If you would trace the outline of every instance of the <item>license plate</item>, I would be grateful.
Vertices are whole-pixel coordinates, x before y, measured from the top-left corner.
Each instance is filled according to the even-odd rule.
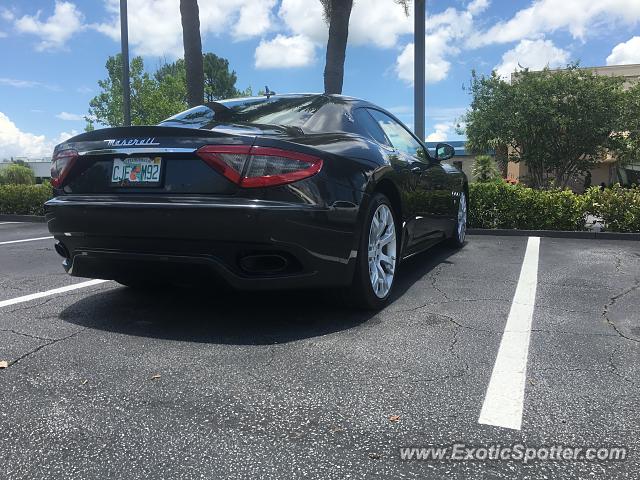
[[[137,185],[138,186],[152,186],[160,184],[160,177],[162,162],[161,157],[133,157],[121,159],[116,157],[113,161],[111,183],[121,186]]]

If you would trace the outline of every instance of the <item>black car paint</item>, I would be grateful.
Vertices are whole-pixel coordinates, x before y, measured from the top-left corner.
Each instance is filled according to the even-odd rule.
[[[353,114],[357,108],[379,108],[367,102],[346,97],[320,96],[325,103],[331,103],[333,116],[338,108],[344,131],[322,133],[275,126],[200,124],[186,126],[168,122],[156,127],[151,126],[103,129],[79,135],[56,147],[56,151],[71,148],[83,153],[81,160],[54,199],[46,203],[46,215],[50,231],[69,250],[71,258],[65,260],[65,268],[73,275],[116,279],[125,271],[167,271],[174,275],[184,275],[182,264],[201,267],[239,288],[276,288],[349,285],[353,276],[363,215],[369,198],[378,190],[388,195],[402,221],[402,257],[412,255],[451,235],[455,226],[458,196],[466,189],[466,179],[461,172],[444,166],[430,157],[412,158],[357,132]],[[295,150],[323,158],[323,169],[313,177],[283,186],[243,190],[217,173],[192,152],[206,144],[249,144]],[[154,151],[165,160],[162,187],[113,187],[107,181],[113,156],[140,155]],[[254,252],[274,252],[289,259],[286,270],[271,275],[246,274],[239,266],[239,259]],[[106,146],[107,139],[148,138],[158,145]],[[188,162],[189,174],[182,168]]]

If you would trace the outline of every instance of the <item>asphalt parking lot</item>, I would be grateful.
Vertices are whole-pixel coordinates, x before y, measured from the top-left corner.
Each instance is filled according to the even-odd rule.
[[[142,295],[109,281],[25,301],[25,296],[86,281],[64,275],[51,240],[15,241],[49,236],[45,224],[0,223],[0,359],[9,363],[0,373],[0,478],[325,478],[638,478],[640,474],[640,345],[640,242],[541,238],[539,245],[535,300],[530,328],[517,341],[527,341],[523,357],[526,367],[507,374],[493,369],[498,358],[507,351],[505,327],[511,316],[529,242],[527,237],[470,236],[460,252],[441,247],[408,260],[402,267],[392,305],[378,314],[355,312],[341,307],[330,295],[316,292],[232,293],[203,288],[198,291],[172,290]],[[623,446],[629,449],[626,461],[601,461],[401,460],[400,448],[455,444],[476,445],[502,444],[593,446]],[[525,389],[519,412],[496,403],[494,411],[521,420],[520,429],[479,422],[490,383],[509,386],[520,378]]]

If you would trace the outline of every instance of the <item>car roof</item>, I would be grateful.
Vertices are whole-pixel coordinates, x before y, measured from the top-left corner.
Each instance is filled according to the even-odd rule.
[[[325,97],[336,100],[336,103],[358,103],[375,106],[369,102],[355,97],[335,94],[328,94],[313,92],[306,93],[295,93],[275,94],[267,96],[265,95],[261,95],[246,97],[224,99],[219,101],[220,103],[229,102],[237,102],[245,100],[256,100],[270,98],[288,98]]]

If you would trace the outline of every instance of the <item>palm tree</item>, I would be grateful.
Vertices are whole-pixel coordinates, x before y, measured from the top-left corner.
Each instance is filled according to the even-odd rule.
[[[329,23],[329,32],[326,53],[326,60],[324,74],[324,83],[325,93],[330,94],[341,94],[343,85],[344,69],[349,21],[353,4],[353,0],[321,0],[324,11],[325,20]]]
[[[197,106],[202,104],[204,99],[204,80],[202,48],[200,32],[199,10],[197,0],[180,0],[180,8],[183,33],[184,56],[186,72],[187,98],[189,107]]]
[[[341,94],[343,85],[344,68],[350,16],[353,5],[353,0],[320,0],[323,7],[325,20],[329,26],[329,32],[326,53],[326,60],[324,74],[324,83],[325,93],[330,94]],[[411,0],[394,0],[394,2],[402,6],[405,10],[405,14],[409,15],[409,5]]]

